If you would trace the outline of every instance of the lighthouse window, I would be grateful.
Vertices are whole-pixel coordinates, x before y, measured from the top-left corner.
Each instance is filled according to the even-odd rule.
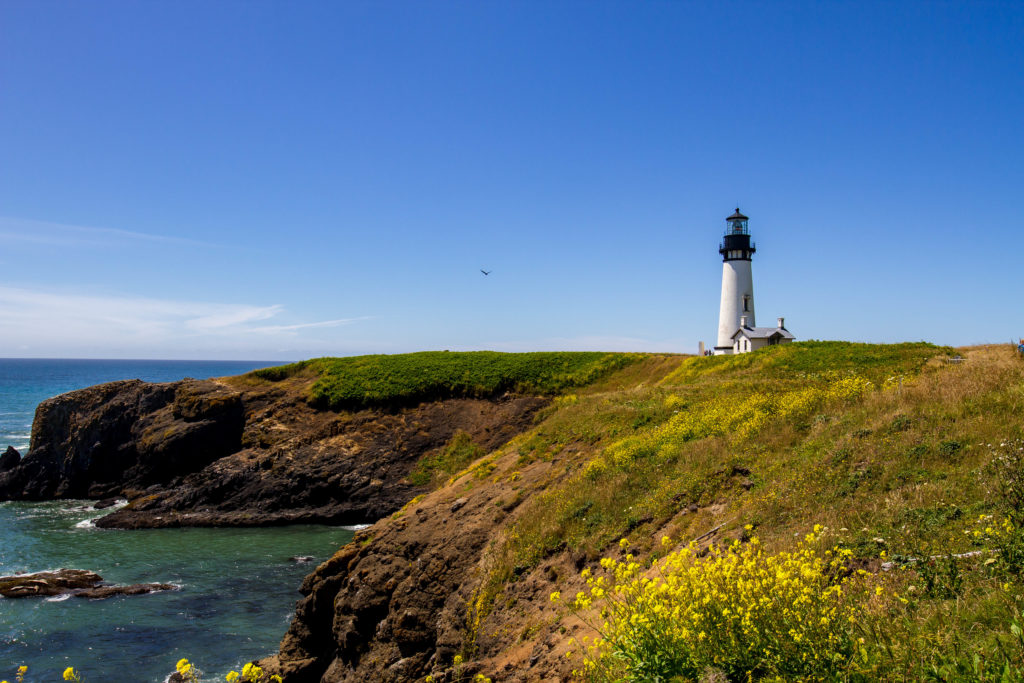
[[[749,296],[745,295],[743,297],[743,311],[745,312],[749,312]]]

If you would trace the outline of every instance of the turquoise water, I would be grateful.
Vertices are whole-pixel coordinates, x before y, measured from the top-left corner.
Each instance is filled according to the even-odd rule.
[[[249,660],[273,653],[285,631],[299,595],[297,588],[316,564],[297,564],[288,558],[298,555],[313,555],[318,564],[353,537],[351,529],[308,525],[259,529],[171,529],[128,531],[97,529],[86,524],[101,513],[85,509],[88,501],[59,501],[43,503],[0,502],[0,573],[67,567],[89,569],[116,583],[162,582],[180,585],[180,590],[137,596],[121,596],[104,600],[0,599],[0,678],[13,679],[14,669],[21,664],[29,665],[28,681],[56,681],[69,664],[84,672],[90,681],[121,682],[163,681],[180,657],[188,657],[206,672],[205,680],[224,680],[225,673]]]
[[[58,501],[42,503],[0,502],[0,575],[66,567],[92,570],[115,583],[176,583],[180,591],[96,600],[0,599],[0,680],[13,681],[16,667],[23,664],[29,667],[26,683],[61,680],[60,674],[69,664],[82,671],[88,681],[110,683],[143,683],[163,681],[181,657],[188,657],[206,672],[202,679],[224,681],[224,674],[248,660],[273,653],[287,628],[302,580],[316,565],[290,562],[291,556],[312,555],[318,564],[352,537],[351,529],[310,525],[259,529],[173,529],[126,531],[95,529],[88,522],[103,513],[90,510],[88,501]],[[0,452],[11,444],[25,454],[35,406],[45,398],[101,382],[132,378],[160,381],[233,375],[276,362],[25,360],[0,359]]]

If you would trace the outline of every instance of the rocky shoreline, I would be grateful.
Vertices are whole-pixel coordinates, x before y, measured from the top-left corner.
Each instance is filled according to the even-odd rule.
[[[397,411],[367,410],[351,413],[317,409],[305,402],[307,384],[300,382],[248,382],[243,378],[153,384],[135,380],[106,383],[59,396],[40,403],[33,422],[31,448],[23,457],[11,448],[0,459],[0,500],[44,500],[60,498],[126,498],[129,504],[95,521],[98,527],[127,529],[193,526],[262,526],[300,523],[365,524],[387,516],[427,489],[412,484],[405,477],[420,458],[443,447],[461,430],[488,451],[530,426],[535,412],[548,401],[540,397],[506,396],[494,400],[454,399],[433,402]]]
[[[38,406],[29,451],[0,471],[0,500],[94,499],[104,503],[119,497],[129,501],[94,521],[97,527],[128,529],[197,526],[262,526],[298,523],[373,524],[306,578],[294,618],[277,654],[263,662],[269,672],[282,673],[290,683],[360,680],[409,681],[431,672],[439,676],[465,644],[467,605],[472,604],[481,579],[479,565],[496,533],[515,517],[523,497],[545,484],[552,463],[536,462],[519,470],[512,439],[536,425],[537,412],[551,402],[549,398],[508,394],[488,399],[447,399],[404,408],[337,412],[318,408],[307,403],[309,380],[256,381],[243,377],[214,380],[187,380],[163,384],[124,380],[60,395]],[[469,439],[484,452],[503,452],[498,470],[471,468],[437,491],[410,483],[408,476],[419,460],[440,452],[458,436]],[[519,680],[533,680],[537,671],[565,668],[544,649],[532,655]]]

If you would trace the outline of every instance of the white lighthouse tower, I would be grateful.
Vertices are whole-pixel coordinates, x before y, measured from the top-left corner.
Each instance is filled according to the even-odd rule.
[[[748,227],[748,218],[737,209],[733,214],[726,218],[727,226],[719,251],[723,258],[723,268],[719,322],[717,340],[714,350],[715,355],[734,353],[734,335],[742,328],[752,328],[756,326],[752,276],[752,256],[757,249],[750,238]]]
[[[756,250],[748,232],[748,218],[737,209],[735,213],[726,218],[727,226],[719,251],[723,258],[723,268],[720,313],[717,342],[714,348],[714,355],[751,352],[767,346],[790,343],[796,338],[785,327],[783,317],[777,318],[777,327],[756,327],[751,264],[752,256]]]

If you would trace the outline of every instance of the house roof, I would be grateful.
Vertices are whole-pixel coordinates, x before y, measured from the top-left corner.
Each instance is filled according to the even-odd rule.
[[[784,328],[753,327],[753,328],[748,327],[739,329],[730,337],[734,339],[741,334],[750,339],[764,339],[769,338],[776,334],[782,338],[795,339],[794,335]]]

